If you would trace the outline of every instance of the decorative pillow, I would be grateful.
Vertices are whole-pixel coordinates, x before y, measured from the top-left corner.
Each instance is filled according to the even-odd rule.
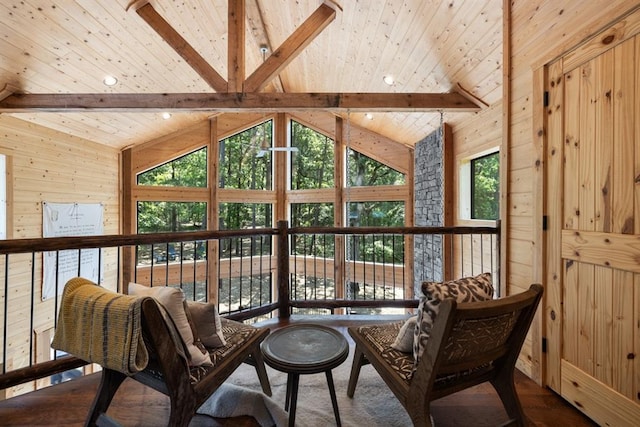
[[[204,346],[210,348],[215,348],[225,346],[226,342],[222,330],[222,323],[216,305],[212,303],[207,303],[192,301],[187,301],[188,308],[191,316],[196,333],[194,333],[201,341]]]
[[[458,303],[480,301],[488,300],[493,298],[494,288],[493,290],[491,273],[483,273],[474,277],[467,277],[442,283],[438,282],[423,282],[421,288],[424,295],[430,299],[437,299],[441,300],[448,297],[454,298]]]
[[[433,324],[439,310],[439,305],[442,300],[446,298],[453,298],[459,303],[485,301],[493,298],[493,289],[491,275],[490,273],[484,273],[474,277],[466,277],[461,279],[445,282],[423,282],[421,287],[424,295],[420,298],[418,310],[418,314],[414,331],[413,354],[414,352],[414,370],[423,353],[430,335]]]
[[[178,288],[164,286],[150,287],[133,283],[129,283],[129,295],[148,296],[155,298],[166,310],[174,323],[187,349],[190,366],[210,366],[212,363],[209,355],[205,350],[204,352],[196,346],[197,339],[195,339],[185,310],[186,306],[183,291]]]
[[[399,351],[407,353],[411,353],[413,348],[414,338],[414,333],[418,316],[414,315],[406,320],[399,332],[395,340],[391,345],[392,348]]]

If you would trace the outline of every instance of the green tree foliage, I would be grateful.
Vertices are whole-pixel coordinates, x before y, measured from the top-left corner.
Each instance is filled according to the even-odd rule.
[[[137,203],[137,225],[139,233],[149,233],[200,230],[206,228],[206,203],[200,202],[162,202],[146,201]],[[137,180],[139,185],[187,187],[207,187],[207,149],[205,147],[139,174]]]
[[[219,229],[224,230],[228,230],[252,228],[272,227],[272,208],[271,204],[248,203],[220,203],[219,208],[219,221],[220,219]]]
[[[219,188],[272,190],[272,180],[271,151],[266,151],[262,157],[257,157],[263,145],[269,147],[272,143],[272,119],[220,141],[219,150]]]
[[[348,152],[348,157],[347,161],[348,167],[348,181],[350,186],[356,187],[384,185],[403,185],[405,182],[405,175],[357,151],[350,149]]]
[[[166,232],[193,231],[206,229],[206,203],[202,202],[164,202],[145,201],[137,203],[138,227],[138,233],[155,233]]]
[[[265,228],[272,227],[272,204],[244,203],[221,203],[219,207],[219,218],[220,222],[219,227],[222,230],[231,230],[253,228]],[[271,238],[260,236],[256,237],[220,239],[220,249],[221,257],[235,257],[253,255],[265,255],[271,253]]]
[[[293,227],[330,227],[334,225],[334,208],[332,203],[302,203],[302,204],[291,204],[291,223]],[[324,235],[308,234],[306,235],[295,235],[292,240],[291,247],[291,253],[298,255],[310,255],[328,257],[333,257],[335,252],[335,241],[332,236]]]
[[[348,244],[348,258],[359,261],[403,263],[404,257],[404,238],[398,234],[393,236],[374,235],[370,236],[352,236]],[[348,204],[349,220],[349,225],[355,227],[361,226],[378,227],[395,227],[404,225],[404,202],[387,201],[385,202],[361,202]]]
[[[137,179],[138,185],[161,186],[196,187],[203,188],[207,186],[207,148],[203,148],[178,158],[145,172],[138,174]]]
[[[299,151],[291,154],[291,189],[296,190],[328,188],[332,188],[334,184],[334,141],[328,137],[297,122],[292,120],[291,122],[291,146],[297,147]]]
[[[499,215],[499,154],[498,152],[475,159],[471,162],[472,190],[472,218],[493,220],[498,219]]]

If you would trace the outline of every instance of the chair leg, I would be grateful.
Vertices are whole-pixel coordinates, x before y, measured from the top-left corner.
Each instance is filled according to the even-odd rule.
[[[182,398],[182,394],[180,397],[176,396],[170,397],[171,401],[171,410],[168,425],[170,427],[187,427],[195,414],[197,409],[195,406],[193,398]]]
[[[90,426],[96,426],[100,416],[106,412],[117,390],[127,376],[119,371],[104,368],[102,371],[101,380],[87,418],[85,423],[85,427]]]
[[[357,344],[356,344],[350,376],[348,385],[347,396],[351,398],[355,395],[354,394],[360,371],[362,365],[366,363],[366,359],[363,353]]]
[[[271,388],[264,361],[260,348],[259,347],[252,353],[252,357],[255,363],[255,367],[262,389],[264,394],[268,396],[272,396]]]
[[[420,426],[421,427],[433,427],[434,425],[433,419],[430,413],[430,406],[428,403],[426,407],[423,411],[413,412],[415,411],[407,411],[413,423],[414,427]]]
[[[520,401],[516,392],[513,375],[513,372],[505,374],[504,371],[491,381],[491,383],[499,396],[510,419],[510,423],[515,422],[515,425],[520,426],[526,426],[526,421]]]

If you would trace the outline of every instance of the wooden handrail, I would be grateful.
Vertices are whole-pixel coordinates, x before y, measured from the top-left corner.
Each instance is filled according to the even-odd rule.
[[[74,356],[65,356],[58,359],[44,362],[30,366],[13,370],[4,374],[0,375],[0,390],[15,386],[66,371],[84,366],[88,364],[87,362]]]
[[[23,253],[31,253],[36,247],[39,252],[73,249],[89,249],[122,246],[129,246],[149,244],[160,244],[168,242],[210,240],[225,238],[242,237],[261,235],[276,235],[282,232],[279,228],[254,229],[160,233],[146,234],[112,235],[73,237],[35,238],[0,240],[0,254]],[[286,234],[337,234],[341,235],[392,234],[410,235],[425,234],[499,234],[499,226],[494,227],[346,227],[296,227],[286,228]]]
[[[163,244],[168,242],[209,240],[260,235],[275,235],[278,229],[264,228],[262,229],[226,230],[214,231],[176,232],[145,234],[113,235],[75,237],[37,238],[22,239],[0,240],[0,254],[23,253],[32,253],[36,247],[38,252],[74,249],[88,249],[123,246],[131,246],[149,244]]]
[[[277,310],[279,318],[286,318],[290,316],[292,308],[317,308],[333,310],[344,308],[416,308],[419,304],[417,299],[394,299],[362,300],[339,299],[291,300],[290,291],[289,239],[291,235],[316,234],[341,235],[373,235],[377,234],[418,235],[472,235],[495,234],[499,243],[500,235],[500,225],[499,220],[494,227],[288,227],[287,221],[280,221],[277,228],[187,232],[71,237],[16,239],[0,241],[0,255],[8,256],[12,254],[57,251],[72,249],[89,249],[183,242],[204,241],[240,237],[265,236],[276,236],[277,276],[277,300],[261,306],[225,315],[228,319],[241,321],[265,315]],[[88,363],[71,355],[60,359],[39,363],[0,374],[0,390],[15,386],[86,365]]]

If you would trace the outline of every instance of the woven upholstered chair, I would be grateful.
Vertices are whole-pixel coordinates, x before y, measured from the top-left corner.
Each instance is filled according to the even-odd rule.
[[[63,296],[58,325],[53,345],[89,362],[102,364],[101,381],[84,425],[93,426],[119,425],[106,412],[121,383],[127,378],[132,378],[168,396],[170,400],[169,426],[187,426],[199,407],[219,388],[238,366],[245,362],[255,366],[264,393],[271,396],[271,390],[259,344],[269,335],[269,329],[262,329],[222,318],[221,325],[225,340],[223,345],[213,348],[205,348],[211,360],[207,363],[195,366],[189,363],[188,351],[176,325],[167,313],[166,309],[151,297],[138,297],[114,293],[79,277],[67,282]],[[117,349],[124,349],[122,358]]]
[[[496,390],[510,419],[506,424],[526,425],[525,418],[514,384],[514,374],[515,364],[543,292],[541,285],[533,284],[527,292],[495,300],[470,303],[457,303],[452,299],[445,299],[441,304],[423,354],[414,370],[414,355],[394,350],[391,346],[403,323],[389,323],[348,328],[356,345],[347,394],[353,398],[361,366],[368,363],[373,366],[407,411],[415,426],[431,426],[430,402],[484,382],[489,381]]]

